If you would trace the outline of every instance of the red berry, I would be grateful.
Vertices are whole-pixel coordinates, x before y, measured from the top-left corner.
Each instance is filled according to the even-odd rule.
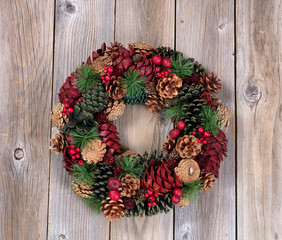
[[[156,193],[153,195],[156,197],[158,197],[158,194]]]
[[[161,68],[160,67],[156,67],[155,70],[155,71],[159,73],[161,70]]]
[[[109,76],[112,74],[109,72],[107,72],[106,75]]]
[[[74,149],[77,151],[75,152],[80,152],[82,150],[79,148]]]
[[[75,154],[75,150],[74,149],[70,149],[69,153],[70,155],[74,155]]]
[[[149,196],[148,192],[147,194],[146,192],[145,197],[148,198]]]
[[[167,72],[169,71],[166,71],[164,73],[166,77],[169,73]]]
[[[192,135],[196,135],[196,131],[192,131]]]
[[[69,107],[71,108],[68,108],[68,112],[71,113],[74,111],[73,108]]]
[[[76,145],[72,144],[69,146],[73,149],[76,147],[74,146]]]
[[[80,154],[76,154],[75,156],[78,160],[80,158]]]
[[[154,196],[150,196],[149,199],[149,201],[154,202],[155,201],[155,197]]]
[[[170,73],[173,71],[170,69],[166,70]]]
[[[168,58],[164,58],[162,61],[162,65],[166,68],[170,68],[172,65],[172,63],[170,59]]]
[[[112,190],[116,190],[118,189],[120,185],[120,181],[119,179],[115,177],[110,177],[107,183],[107,184],[111,191]]]
[[[67,108],[70,106],[69,103],[65,103],[64,107],[65,106]]]
[[[204,139],[205,138],[200,138],[196,141],[199,143],[202,143]]]
[[[158,204],[155,202],[153,202],[152,205],[155,206]]]
[[[183,194],[181,189],[177,188],[173,190],[173,195],[177,197],[181,197],[182,195]]]
[[[160,55],[155,55],[152,59],[154,64],[159,65],[162,63],[162,59]]]
[[[108,67],[106,66],[105,65],[104,70],[108,70]]]
[[[111,67],[109,67],[108,70],[109,73],[112,73],[113,72],[113,68]]]
[[[84,164],[83,160],[80,160],[77,162],[79,166],[82,166]]]
[[[82,99],[80,98],[79,97],[78,102],[82,102]]]
[[[157,73],[157,77],[161,77],[162,76],[161,73]]]
[[[65,98],[64,101],[67,102],[70,100],[67,98]]]
[[[207,131],[205,131],[204,134],[205,137],[209,137],[210,135],[211,134]]]
[[[177,138],[180,134],[180,130],[176,128],[171,130],[170,129],[169,136],[173,139]]]
[[[199,127],[198,130],[199,133],[203,133],[204,131],[203,127]]]
[[[147,192],[149,195],[153,195],[153,191],[152,190],[148,190]]]
[[[103,80],[102,83],[105,84],[106,82],[106,80]]]
[[[63,111],[62,116],[65,117],[66,115],[65,111],[64,113]]]
[[[103,76],[99,77],[102,79],[100,80],[104,80],[105,77]]]
[[[71,157],[73,161],[74,160],[77,158],[74,156]]]
[[[65,108],[63,108],[63,112],[66,112],[68,110]]]
[[[151,207],[152,205],[152,203],[148,203],[148,206]]]
[[[183,130],[186,126],[185,122],[181,120],[179,122],[178,120],[177,127],[179,130]]]
[[[109,197],[112,199],[110,200],[117,201],[120,199],[120,195],[119,191],[115,190],[111,190],[109,193]]]
[[[110,81],[110,76],[106,76],[105,79],[106,81]]]
[[[204,139],[203,144],[207,144],[207,141],[205,140]]]
[[[172,196],[172,198],[171,199],[174,204],[178,204],[180,202],[180,198],[176,196]]]

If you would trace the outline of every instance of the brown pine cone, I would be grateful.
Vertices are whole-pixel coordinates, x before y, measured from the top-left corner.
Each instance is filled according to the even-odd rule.
[[[116,100],[120,99],[124,97],[126,93],[126,90],[123,88],[119,79],[120,79],[120,77],[112,76],[110,81],[107,82],[106,86],[106,90],[109,96],[110,97]]]
[[[111,57],[106,55],[107,56],[99,56],[95,61],[94,60],[92,64],[93,66],[95,71],[101,75],[105,75],[107,72],[108,71],[103,68],[106,66],[112,66],[113,62]]]
[[[51,119],[53,123],[56,127],[56,128],[60,130],[64,125],[68,123],[69,119],[68,120],[67,114],[64,118],[62,115],[64,107],[64,103],[63,105],[60,101],[55,107],[52,112],[51,115]]]
[[[199,177],[200,173],[200,169],[198,164],[195,160],[191,159],[184,159],[179,162],[178,166],[174,169],[175,173],[178,177],[183,183],[188,183],[196,181]]]
[[[50,148],[51,150],[56,151],[56,154],[64,154],[64,149],[68,144],[66,136],[63,132],[60,132],[60,134],[55,134],[55,138],[50,140],[51,145]]]
[[[125,156],[133,155],[131,156],[135,157],[138,155],[136,153],[130,150],[128,150],[126,151],[120,155]]]
[[[147,192],[147,190],[143,189],[139,189],[136,193],[135,198],[141,201],[145,201],[147,199],[145,195]]]
[[[131,43],[128,45],[130,50],[134,50],[135,53],[145,54],[147,55],[151,55],[153,52],[154,48],[146,43],[142,42],[134,42],[136,43]]]
[[[192,135],[188,136],[189,135],[184,135],[184,136],[179,138],[177,141],[176,145],[176,149],[182,158],[193,158],[198,155],[201,151],[201,144],[199,143],[198,142],[196,137]]]
[[[109,102],[109,103],[106,110],[105,109],[105,114],[107,114],[107,116],[108,120],[113,121],[115,120],[124,113],[125,107],[126,106],[123,101],[122,101],[117,100]]]
[[[170,108],[172,106],[173,100],[173,99],[166,98],[165,100],[164,98],[164,105],[166,108]]]
[[[147,84],[146,82],[145,88],[145,92],[150,95],[155,95],[157,93],[156,88],[156,84],[152,82],[148,82]]]
[[[220,103],[217,107],[217,111],[218,111],[220,117],[219,124],[221,129],[225,129],[224,133],[225,132],[226,132],[228,128],[230,122],[231,116],[231,112],[228,107],[221,104]]]
[[[136,195],[137,190],[141,189],[140,188],[140,180],[137,178],[130,176],[132,175],[126,174],[125,177],[121,178],[121,184],[118,190],[120,191],[121,196],[126,197],[131,197],[135,195]]]
[[[114,161],[117,166],[122,160],[123,156],[119,154],[114,156]]]
[[[179,89],[181,86],[182,88],[182,80],[176,74],[172,73],[166,77],[158,81],[157,89],[159,93],[160,96],[164,98],[172,98],[178,95]]]
[[[88,198],[93,198],[92,194],[94,193],[94,189],[89,187],[84,184],[78,184],[76,180],[73,180],[71,186],[72,184],[72,189],[76,195],[80,197],[85,199]]]
[[[217,94],[221,88],[222,87],[221,80],[217,78],[217,74],[214,75],[214,73],[210,73],[206,72],[208,73],[203,74],[200,79],[200,83],[207,91],[211,93],[215,93]]]
[[[177,205],[181,208],[185,208],[184,207],[189,205],[190,203],[190,201],[188,199],[184,198],[183,199],[181,196],[180,201]]]
[[[216,182],[215,177],[212,173],[201,173],[200,177],[199,178],[204,184],[203,189],[202,187],[202,191],[203,191],[206,193],[210,187],[211,190],[213,186],[215,182]]]
[[[104,156],[106,152],[106,144],[104,143],[100,140],[93,140],[89,142],[88,142],[86,146],[84,147],[82,152],[81,153],[84,160],[89,164],[93,163],[96,164],[101,161],[102,161]]]
[[[177,160],[180,160],[181,158],[179,154],[176,149],[172,149],[174,150],[168,154],[170,158]]]
[[[109,46],[107,46],[107,48],[106,53],[112,57],[114,59],[116,59],[119,55],[119,48],[122,47],[122,44],[118,42],[114,41],[113,44],[111,41],[110,45],[111,43],[111,47]]]
[[[168,136],[166,136],[166,143],[165,141],[162,147],[163,152],[167,153],[168,154],[172,152],[174,150],[175,146],[176,140],[171,138]]]
[[[162,97],[160,97],[157,95],[149,95],[146,102],[145,103],[146,107],[147,105],[147,110],[148,110],[153,113],[158,113],[162,110],[164,106],[164,102]]]
[[[120,221],[120,217],[124,216],[125,214],[125,207],[123,203],[122,199],[117,200],[119,201],[114,201],[109,198],[111,197],[107,197],[107,199],[101,202],[101,210],[103,213],[104,217],[105,217],[110,221],[112,222],[115,218],[116,221]]]

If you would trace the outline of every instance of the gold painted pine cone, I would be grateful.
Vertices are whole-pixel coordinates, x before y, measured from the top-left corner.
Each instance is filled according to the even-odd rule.
[[[65,118],[63,115],[62,117],[62,115],[64,107],[64,103],[63,105],[60,101],[55,107],[52,112],[51,115],[51,119],[53,123],[56,127],[56,128],[60,130],[64,125],[68,123],[69,120],[66,114]]]
[[[131,197],[135,195],[140,188],[140,180],[137,178],[130,176],[132,175],[126,174],[125,177],[121,178],[120,183],[121,181],[121,184],[118,190],[120,191],[121,196],[126,197]]]
[[[225,133],[227,130],[230,122],[231,116],[231,112],[228,107],[221,104],[220,103],[217,107],[217,111],[218,111],[220,117],[218,118],[220,118],[219,123],[221,129],[224,129]]]
[[[92,197],[94,196],[90,195],[94,193],[94,189],[89,187],[84,184],[79,184],[75,181],[77,180],[73,180],[71,186],[72,184],[72,189],[76,195],[80,197],[85,199],[88,198],[94,198]]]
[[[122,199],[117,200],[119,201],[114,201],[109,198],[111,197],[107,197],[107,199],[101,202],[101,210],[103,213],[104,217],[105,217],[110,221],[112,222],[115,218],[116,221],[120,221],[120,217],[124,216],[125,214],[125,207],[123,203]]]
[[[50,140],[51,145],[50,148],[51,150],[56,151],[56,154],[63,154],[64,152],[64,148],[68,145],[66,137],[64,133],[60,132],[60,134],[55,134],[55,138]]]
[[[108,93],[109,97],[115,99],[113,100],[117,100],[120,99],[124,97],[126,93],[125,89],[123,88],[119,79],[120,79],[120,77],[116,78],[115,76],[112,76],[110,80],[106,84],[106,92]]]
[[[128,44],[129,48],[134,50],[136,54],[137,53],[143,54],[150,55],[153,53],[154,48],[150,45],[146,44],[148,43],[142,42],[136,42]]]
[[[192,135],[184,135],[184,136],[179,138],[177,141],[176,145],[176,149],[181,157],[184,158],[193,158],[198,155],[201,151],[201,144],[199,143],[198,142],[196,137]]]
[[[178,95],[179,89],[181,86],[182,88],[182,80],[176,74],[172,73],[171,72],[168,76],[158,81],[157,90],[158,91],[160,96],[164,98],[172,98]]]
[[[103,68],[106,66],[112,66],[113,62],[111,57],[107,55],[105,56],[99,56],[92,64],[93,67],[95,71],[101,75],[105,75],[107,72],[108,71]]]
[[[81,153],[84,160],[89,164],[93,163],[96,164],[102,160],[106,152],[106,144],[104,143],[100,140],[92,140],[84,147],[82,153]]]
[[[124,112],[126,106],[123,101],[115,100],[111,102],[108,105],[107,110],[106,108],[105,112],[107,115],[108,120],[113,121],[119,118]]]
[[[180,161],[178,165],[174,170],[175,170],[175,173],[178,177],[183,183],[188,183],[196,181],[199,177],[200,173],[200,169],[198,164],[195,160],[191,159],[184,159]]]
[[[202,173],[199,178],[204,184],[204,185],[201,191],[204,191],[205,193],[209,190],[207,189],[212,189],[215,182],[216,182],[215,177],[212,173]]]

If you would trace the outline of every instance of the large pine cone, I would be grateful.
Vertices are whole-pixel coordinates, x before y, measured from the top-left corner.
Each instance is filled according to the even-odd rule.
[[[208,73],[203,74],[201,78],[200,79],[200,83],[207,91],[211,93],[215,93],[217,94],[221,88],[222,87],[221,80],[217,78],[217,74],[214,75],[214,73],[210,73],[206,72]]]
[[[176,149],[182,158],[193,158],[198,155],[201,151],[201,144],[199,143],[198,142],[196,137],[192,135],[188,136],[189,135],[184,135],[184,136],[179,138],[177,141],[176,145]]]
[[[111,47],[109,46],[107,46],[107,48],[106,53],[114,59],[114,60],[119,57],[120,53],[119,55],[119,48],[122,47],[123,47],[121,43],[115,41],[112,43],[111,41],[110,45],[111,43]]]
[[[154,94],[156,95],[149,95],[147,99],[147,102],[144,104],[147,105],[147,110],[148,110],[153,113],[158,113],[162,110],[164,106],[164,102],[163,98],[158,96],[158,95]]]
[[[199,177],[200,173],[200,169],[198,164],[195,160],[191,159],[184,159],[180,161],[178,165],[174,170],[175,170],[175,173],[178,177],[183,183],[188,183],[196,181]]]
[[[72,185],[72,189],[76,195],[80,197],[85,199],[88,198],[93,198],[92,194],[94,193],[94,189],[91,187],[89,187],[84,184],[79,184],[78,185],[77,180],[73,180],[72,184],[70,185]]]
[[[116,100],[124,97],[126,93],[125,89],[123,88],[121,83],[120,81],[120,77],[112,76],[110,81],[107,82],[106,86],[106,90],[109,96],[110,97]]]
[[[172,73],[166,77],[162,79],[160,79],[158,83],[157,88],[158,91],[160,96],[164,98],[172,98],[178,95],[179,89],[181,86],[182,88],[182,81],[176,74]]]
[[[62,154],[64,153],[64,149],[68,144],[65,134],[62,132],[59,133],[61,134],[55,134],[55,138],[50,140],[51,145],[50,148],[51,150],[56,151],[56,154]]]
[[[121,198],[117,201],[112,201],[108,196],[107,199],[101,202],[101,211],[102,211],[104,216],[110,221],[112,222],[115,218],[116,221],[120,221],[120,217],[124,216],[125,214],[125,207]]]
[[[137,178],[130,176],[132,175],[126,174],[125,177],[121,178],[121,184],[118,190],[120,191],[121,196],[126,197],[131,197],[135,195],[140,188],[140,180]]]
[[[131,43],[128,45],[130,50],[134,52],[134,53],[141,54],[151,55],[153,52],[153,50],[154,48],[146,43],[142,42],[134,42],[136,43]]]
[[[105,114],[107,114],[107,118],[111,121],[113,121],[117,119],[124,113],[125,107],[126,106],[123,101],[115,100],[116,101],[111,101],[108,105],[107,109],[105,110]]]
[[[171,138],[168,136],[166,136],[166,143],[165,141],[162,147],[162,150],[166,153],[168,154],[172,152],[174,150],[175,146],[176,140]]]
[[[55,107],[52,112],[51,115],[51,119],[53,123],[56,127],[56,128],[60,130],[64,125],[68,123],[69,120],[67,115],[65,116],[62,115],[64,107],[64,106],[60,101]]]
[[[109,56],[99,56],[96,60],[92,62],[92,64],[94,68],[95,71],[101,75],[105,75],[107,72],[108,71],[103,68],[106,66],[112,66],[113,62],[111,57]]]
[[[206,193],[210,187],[211,190],[213,186],[215,182],[216,182],[215,177],[212,173],[203,173],[201,174],[199,179],[204,183],[204,185],[202,189],[202,191],[203,191]]]
[[[86,146],[83,149],[81,153],[84,160],[89,164],[93,163],[96,164],[101,161],[102,161],[104,156],[106,152],[106,144],[104,143],[100,140],[93,140],[89,142],[88,142]]]

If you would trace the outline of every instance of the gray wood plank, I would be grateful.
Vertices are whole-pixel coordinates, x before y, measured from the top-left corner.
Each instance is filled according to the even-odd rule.
[[[7,240],[40,239],[46,239],[47,229],[49,166],[50,157],[49,150],[49,132],[50,126],[49,115],[51,108],[51,100],[53,45],[53,35],[54,1],[47,1],[44,5],[35,0],[15,0],[11,1],[1,1],[0,28],[1,33],[0,40],[0,71],[1,75],[0,86],[1,91],[0,98],[0,123],[1,127],[0,136],[0,239]]]
[[[69,1],[58,0],[56,5],[55,56],[53,100],[53,106],[59,101],[57,95],[61,86],[69,74],[74,71],[76,67],[80,65],[82,61],[86,61],[87,57],[95,50],[101,46],[103,42],[109,42],[113,40],[114,36],[114,0],[108,0],[104,1],[96,0],[91,0]],[[101,239],[107,239],[109,236],[109,225],[107,221],[101,214],[97,216],[91,209],[83,203],[82,199],[76,196],[71,189],[71,183],[72,179],[63,168],[62,157],[52,153],[51,166],[50,189],[49,228],[48,235],[50,239],[70,239],[74,240]]]
[[[282,29],[282,4],[281,0],[259,1],[255,0],[249,1],[238,0],[236,5],[237,33],[237,97],[238,127],[238,185],[238,193],[237,197],[238,207],[238,239],[255,239],[259,240],[274,239],[282,239],[281,221],[282,217],[281,201],[282,195],[282,176],[281,172],[282,166],[282,137],[281,97],[282,87],[281,83]]]
[[[164,45],[174,47],[174,21],[175,3],[173,0],[157,1],[158,0],[148,1],[140,0],[134,1],[118,0],[116,8],[116,40],[121,42],[125,47],[129,42],[144,41],[156,47],[160,45]],[[161,125],[159,120],[159,116],[151,114],[146,110],[145,106],[127,106],[125,113],[116,123],[120,133],[121,142],[126,149],[130,149],[141,154],[145,151],[151,151],[160,148],[171,126],[169,124]],[[173,239],[173,210],[169,214],[143,218],[124,218],[118,223],[114,222],[112,225],[111,239],[115,240],[120,239]]]
[[[186,57],[193,57],[202,64],[209,71],[216,72],[223,83],[223,88],[219,96],[225,104],[229,107],[232,113],[232,121],[227,133],[227,137],[229,141],[228,150],[228,156],[221,165],[219,177],[212,191],[202,195],[198,202],[193,203],[184,209],[177,208],[175,212],[175,239],[215,240],[224,239],[228,240],[235,239],[235,152],[235,119],[234,112],[235,104],[234,93],[235,89],[234,68],[234,1],[228,1],[222,0],[216,1],[208,0],[183,0],[177,1],[176,16],[176,49],[184,53]]]

